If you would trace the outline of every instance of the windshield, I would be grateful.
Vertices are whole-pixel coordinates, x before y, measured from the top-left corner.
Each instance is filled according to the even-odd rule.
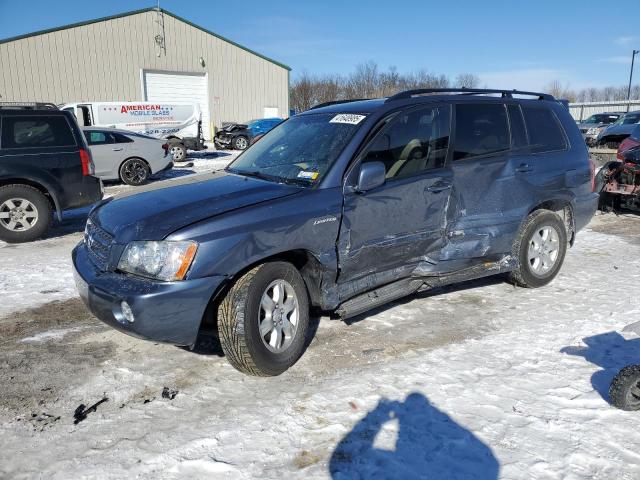
[[[628,114],[624,115],[617,120],[613,125],[622,125],[635,124],[639,122],[640,122],[640,114],[636,113],[632,114]]]
[[[320,181],[356,131],[359,123],[366,117],[360,115],[330,113],[332,114],[310,114],[293,117],[276,127],[247,150],[226,169],[230,172],[263,178],[268,180],[305,185],[312,185]]]
[[[590,124],[593,123],[600,123],[600,120],[595,115],[593,115],[589,117],[582,123]]]

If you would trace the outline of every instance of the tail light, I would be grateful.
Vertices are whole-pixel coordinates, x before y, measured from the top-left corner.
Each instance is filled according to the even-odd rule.
[[[168,143],[164,143],[162,146],[163,150],[164,148],[165,154],[167,154],[169,149],[169,145]]]
[[[597,191],[596,190],[595,170],[596,166],[594,160],[590,158],[589,160],[590,168],[591,191],[593,192]]]
[[[83,176],[93,175],[95,172],[95,167],[89,151],[83,148],[80,148],[79,152],[81,163]]]
[[[628,150],[635,147],[640,146],[640,141],[637,140],[631,137],[628,137],[622,141],[618,148],[616,158],[619,160],[624,160],[623,156],[622,154]]]

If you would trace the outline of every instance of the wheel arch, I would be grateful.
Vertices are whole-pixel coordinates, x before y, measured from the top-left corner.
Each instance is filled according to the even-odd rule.
[[[4,178],[0,179],[0,187],[8,185],[27,185],[40,191],[50,203],[53,208],[56,212],[56,216],[60,222],[62,218],[62,209],[56,194],[54,190],[43,182],[38,181],[21,177],[11,177],[9,178]]]
[[[531,208],[527,215],[527,217],[537,210],[549,210],[559,215],[564,222],[567,232],[567,237],[569,241],[569,245],[572,246],[575,240],[575,221],[573,209],[573,206],[570,200],[566,198],[556,198],[543,201]],[[526,217],[522,220],[522,224],[526,221]]]
[[[322,305],[321,281],[325,268],[315,255],[308,250],[302,249],[292,249],[261,258],[245,266],[233,274],[228,276],[224,282],[213,292],[203,316],[201,323],[201,327],[208,326],[217,330],[217,308],[219,304],[233,284],[235,280],[254,268],[259,265],[267,262],[276,261],[284,261],[290,263],[296,267],[300,273],[305,283],[309,297],[310,304],[315,307]]]
[[[123,166],[126,161],[133,159],[137,159],[142,161],[146,164],[149,169],[150,175],[154,173],[152,170],[151,166],[148,161],[144,158],[136,155],[132,155],[124,159],[120,164],[118,168],[118,175],[120,180],[122,180],[121,171]]]

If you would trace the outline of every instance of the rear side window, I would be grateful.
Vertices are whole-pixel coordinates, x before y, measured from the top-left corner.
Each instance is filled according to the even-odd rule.
[[[5,116],[2,120],[1,144],[2,148],[26,148],[76,146],[76,144],[74,136],[68,123],[63,116]]]
[[[506,110],[504,104],[457,104],[456,109],[456,132],[453,161],[460,160],[467,158],[492,154],[510,149],[510,143]]]
[[[115,132],[112,133],[115,143],[129,143],[133,142],[133,140],[122,134]]]
[[[532,153],[542,153],[563,150],[567,149],[567,144],[565,136],[558,120],[553,112],[547,108],[540,108],[523,106],[523,110]]]
[[[524,121],[520,107],[516,105],[509,105],[508,108],[511,130],[511,145],[513,149],[522,148],[528,146]]]

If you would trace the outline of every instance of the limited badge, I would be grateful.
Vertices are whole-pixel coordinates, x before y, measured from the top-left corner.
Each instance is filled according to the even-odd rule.
[[[331,118],[330,123],[342,123],[351,124],[355,125],[361,122],[367,116],[356,114],[339,114]]]

